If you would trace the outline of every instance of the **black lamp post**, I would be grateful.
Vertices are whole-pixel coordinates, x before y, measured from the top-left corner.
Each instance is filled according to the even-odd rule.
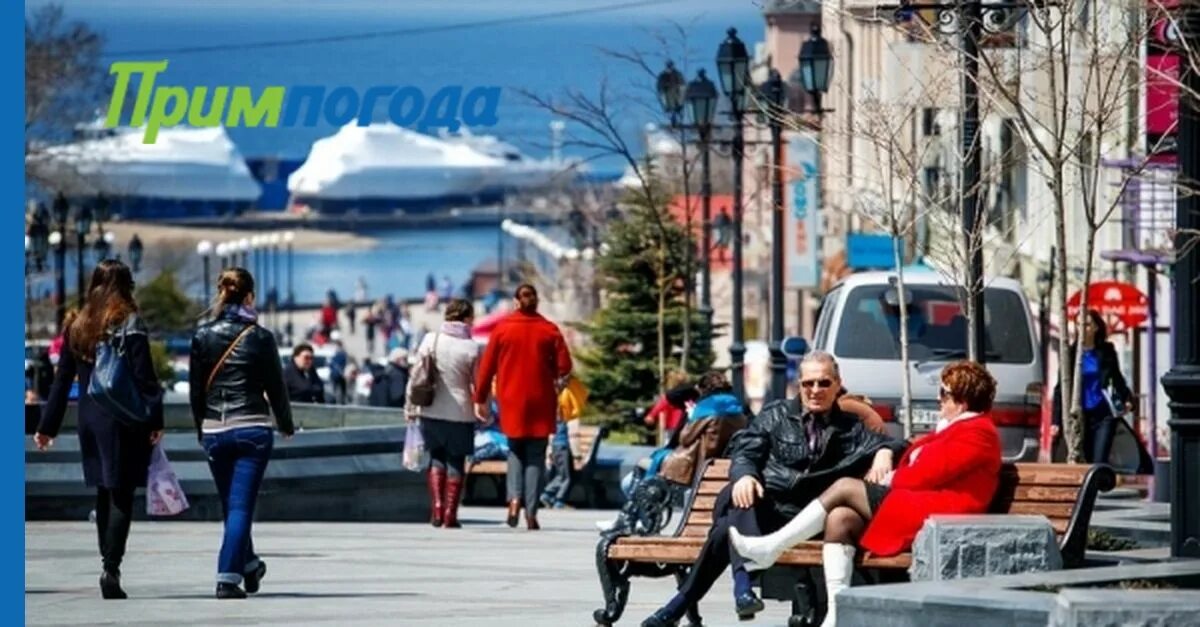
[[[702,255],[701,276],[701,301],[699,309],[711,328],[713,313],[711,302],[711,201],[712,193],[710,159],[710,142],[718,95],[715,85],[707,77],[705,71],[700,69],[696,78],[687,85],[685,96],[691,116],[691,124],[696,128],[700,142],[702,179],[701,186],[702,208],[702,223],[701,246]]]
[[[744,343],[743,303],[742,232],[743,206],[742,196],[744,147],[743,115],[745,111],[746,89],[749,83],[749,56],[745,45],[737,36],[735,28],[729,28],[725,42],[720,45],[716,59],[722,91],[730,103],[729,114],[733,123],[732,153],[733,159],[733,209],[732,224],[733,230],[732,281],[733,285],[732,310],[731,376],[735,396],[745,401],[744,356],[746,351]]]
[[[94,217],[91,207],[85,203],[77,206],[75,218],[75,225],[77,237],[77,270],[78,298],[79,308],[83,307],[86,300],[86,281],[84,265],[84,252],[86,245],[86,239],[91,229]]]
[[[1200,322],[1200,254],[1194,246],[1188,246],[1189,233],[1200,231],[1200,198],[1181,185],[1177,193],[1175,243],[1178,256],[1173,264],[1174,296],[1173,352],[1174,362],[1171,369],[1162,378],[1162,384],[1170,399],[1171,417],[1169,424],[1172,436],[1171,457],[1171,553],[1173,557],[1200,557],[1200,332],[1197,328]],[[1179,181],[1193,181],[1200,179],[1200,105],[1195,94],[1200,87],[1200,74],[1186,64],[1180,70],[1184,88],[1180,94],[1178,142]],[[1181,37],[1187,41],[1186,51],[1200,44],[1200,8],[1193,2],[1183,2],[1176,15]]]
[[[295,306],[295,302],[293,290],[293,248],[294,232],[288,231],[283,234],[283,240],[286,245],[287,269],[286,300],[288,315],[285,331],[289,345],[292,342],[293,328],[293,310]]]
[[[770,400],[782,400],[786,398],[787,382],[787,358],[782,349],[784,334],[784,235],[783,221],[784,201],[782,173],[782,119],[786,104],[786,85],[778,71],[772,67],[767,80],[760,87],[760,112],[770,130],[772,158],[772,204],[771,287],[770,303],[771,307],[771,323],[769,345],[771,372]]]
[[[132,236],[128,246],[128,251],[132,272],[135,274],[139,272],[144,252],[144,246],[139,236],[135,232]]]
[[[51,242],[55,249],[56,273],[56,329],[61,332],[65,316],[66,304],[65,270],[66,264],[66,240],[67,224],[70,214],[70,206],[64,195],[60,192],[55,198],[53,205],[53,215],[57,228],[50,236]]]
[[[822,95],[828,91],[832,68],[832,57],[830,45],[821,35],[821,24],[815,21],[811,28],[810,38],[803,43],[798,56],[799,66],[799,76],[803,90],[809,94],[812,99],[814,112],[820,117],[824,114],[821,102]]]

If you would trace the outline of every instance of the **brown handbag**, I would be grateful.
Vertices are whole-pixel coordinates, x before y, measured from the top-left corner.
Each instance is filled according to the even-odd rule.
[[[434,335],[433,345],[430,351],[420,357],[419,369],[415,374],[408,393],[407,403],[417,407],[428,407],[432,405],[435,397],[436,385],[436,350],[440,332]]]

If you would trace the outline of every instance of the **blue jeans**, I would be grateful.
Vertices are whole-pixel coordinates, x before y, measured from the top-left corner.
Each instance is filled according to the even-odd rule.
[[[217,582],[222,583],[241,584],[244,574],[253,572],[260,566],[251,538],[251,528],[257,496],[273,447],[273,431],[266,427],[242,427],[223,432],[203,434],[202,444],[208,456],[209,465],[221,499],[224,515],[224,536],[219,555]]]

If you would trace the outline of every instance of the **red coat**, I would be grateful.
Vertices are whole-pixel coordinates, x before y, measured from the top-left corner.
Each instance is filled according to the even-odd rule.
[[[540,315],[515,311],[500,321],[490,335],[478,368],[474,396],[477,403],[486,403],[495,378],[501,430],[509,438],[548,438],[556,429],[558,395],[555,386],[556,379],[571,373],[572,361],[564,339],[557,326]]]
[[[914,539],[928,517],[935,514],[973,514],[986,512],[998,486],[1002,450],[998,432],[989,414],[955,421],[940,432],[927,434],[914,442],[902,457],[894,473],[890,491],[873,517],[860,543],[862,547],[881,557],[895,555],[910,549]]]

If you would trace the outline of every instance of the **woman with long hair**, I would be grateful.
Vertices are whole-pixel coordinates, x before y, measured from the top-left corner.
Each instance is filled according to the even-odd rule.
[[[892,556],[909,549],[926,519],[935,514],[974,514],[986,512],[998,485],[1001,462],[1001,447],[998,432],[990,416],[997,381],[982,365],[967,360],[949,364],[942,370],[939,396],[941,418],[935,430],[912,442],[893,470],[877,482],[841,477],[780,530],[761,537],[742,536],[736,528],[729,531],[733,550],[748,560],[747,570],[768,569],[787,548],[823,533],[822,564],[826,582],[828,611],[822,627],[836,626],[836,594],[849,585],[858,544],[878,556]]]
[[[161,439],[163,427],[161,389],[153,366],[146,327],[137,313],[138,308],[133,296],[134,284],[130,269],[118,260],[103,260],[93,272],[84,305],[69,327],[64,327],[64,345],[53,384],[34,438],[38,450],[45,450],[51,446],[62,424],[72,383],[78,377],[83,391],[90,380],[95,364],[97,345],[116,334],[124,334],[123,346],[130,372],[138,391],[151,400],[149,421],[145,427],[134,426],[119,420],[84,392],[79,395],[77,428],[85,484],[96,489],[96,525],[103,570],[100,579],[101,592],[104,599],[125,599],[127,595],[120,585],[120,568],[129,536],[135,488],[146,487],[151,449]]]
[[[1082,325],[1080,337],[1083,352],[1081,359],[1081,379],[1075,383],[1075,391],[1079,396],[1084,426],[1083,453],[1088,463],[1107,463],[1111,451],[1118,419],[1117,412],[1132,410],[1133,396],[1121,371],[1115,347],[1107,338],[1107,326],[1098,311],[1091,309],[1079,318]],[[1056,436],[1061,429],[1062,421],[1061,387],[1056,384],[1054,392],[1053,415],[1053,431]],[[1073,367],[1077,346],[1072,343],[1067,360],[1063,362],[1065,367]]]
[[[210,312],[213,319],[198,328],[192,340],[189,374],[191,408],[199,440],[205,450],[224,511],[224,536],[218,559],[216,598],[237,599],[258,591],[267,566],[256,554],[250,534],[257,496],[274,445],[273,426],[289,439],[295,430],[274,334],[256,323],[254,279],[246,269],[236,267],[223,270],[218,279],[216,300]]]
[[[407,402],[406,413],[409,420],[420,419],[421,433],[431,459],[427,481],[431,505],[431,524],[436,527],[457,528],[461,526],[457,514],[465,479],[465,458],[474,451],[474,426],[477,421],[483,423],[488,421],[475,417],[472,405],[473,384],[480,351],[479,345],[471,338],[470,329],[474,316],[472,303],[462,299],[452,299],[447,306],[441,328],[424,336],[417,350],[417,367],[421,369],[424,355],[433,355],[436,372],[432,374],[436,386],[431,406],[419,407]],[[411,376],[407,382],[406,400],[412,398],[411,389],[418,376]]]

